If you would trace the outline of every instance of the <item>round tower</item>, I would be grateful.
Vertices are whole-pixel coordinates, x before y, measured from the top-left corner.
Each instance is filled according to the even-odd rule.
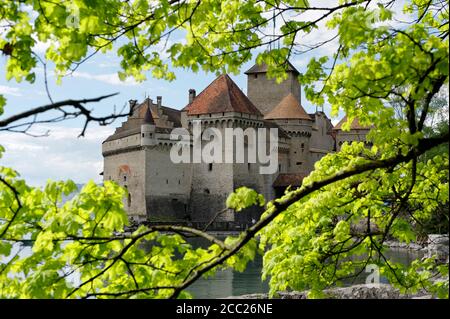
[[[142,124],[141,127],[141,146],[153,146],[157,144],[156,131],[156,126],[152,115],[150,109],[150,107],[148,107]]]
[[[312,132],[312,127],[313,121],[303,108],[296,97],[292,94],[287,94],[273,110],[264,116],[264,119],[273,121],[285,131],[290,136],[290,144],[288,173],[308,173],[310,166],[310,158],[309,154],[310,148],[310,140]]]

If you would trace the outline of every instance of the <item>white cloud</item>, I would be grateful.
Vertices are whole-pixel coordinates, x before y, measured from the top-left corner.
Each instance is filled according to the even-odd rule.
[[[139,85],[139,83],[128,77],[125,81],[121,81],[118,76],[117,73],[101,74],[91,74],[91,73],[75,71],[72,75],[73,77],[78,78],[83,78],[85,79],[97,81],[105,83],[112,85],[125,86],[135,86]]]
[[[103,62],[98,64],[97,66],[101,68],[117,68],[119,66],[119,62],[117,61],[111,61],[109,62]],[[92,60],[92,61],[87,62],[90,63],[94,64],[96,62]]]
[[[16,87],[7,86],[3,85],[0,85],[0,94],[16,96],[22,96],[21,92],[20,94],[20,89]]]
[[[47,179],[58,180],[64,180],[71,179],[78,183],[84,183],[91,179],[98,183],[102,180],[99,174],[103,169],[103,159],[101,153],[101,149],[102,141],[114,132],[114,127],[96,127],[92,126],[87,132],[85,138],[77,138],[80,132],[80,128],[73,128],[61,126],[46,126],[40,125],[35,127],[34,132],[44,132],[51,129],[50,136],[37,138],[17,133],[0,133],[0,144],[4,146],[6,150],[4,156],[1,160],[0,165],[10,167],[18,171],[21,175],[29,184],[37,186],[44,185]]]
[[[38,54],[44,54],[49,47],[50,47],[51,43],[50,41],[46,42],[42,42],[42,41],[36,39],[36,42],[34,46],[33,47],[33,51]]]

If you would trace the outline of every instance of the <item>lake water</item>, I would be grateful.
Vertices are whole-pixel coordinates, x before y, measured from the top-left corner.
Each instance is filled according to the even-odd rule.
[[[267,293],[269,290],[268,281],[261,282],[262,256],[257,255],[254,261],[249,263],[246,269],[243,273],[236,272],[229,269],[220,271],[213,277],[199,280],[186,290],[192,293],[194,298],[205,299],[223,298],[231,296],[237,296],[246,294],[261,293]],[[385,252],[385,256],[393,261],[408,265],[415,259],[422,257],[421,252],[403,249],[390,249]],[[364,283],[369,273],[363,272],[354,279],[347,281],[344,285],[360,284]],[[385,277],[380,277],[380,283],[388,283]]]
[[[245,271],[241,273],[228,269],[217,272],[215,276],[207,279],[201,279],[196,282],[187,289],[196,299],[208,299],[223,298],[231,296],[237,296],[246,294],[261,293],[265,293],[269,291],[268,281],[261,282],[262,256],[256,255],[255,260],[249,263]],[[385,252],[386,257],[395,262],[399,262],[405,264],[409,264],[414,260],[421,257],[423,255],[416,251],[401,249],[390,249]],[[26,241],[25,245],[15,244],[13,250],[13,255],[20,247],[24,248],[19,255],[24,256],[31,254],[31,243]],[[368,273],[363,273],[354,280],[346,282],[348,285],[353,284],[364,283]],[[207,247],[207,242],[200,239],[191,239],[190,242],[195,246]],[[380,278],[382,283],[387,283],[386,278]],[[7,262],[6,259],[1,262]]]

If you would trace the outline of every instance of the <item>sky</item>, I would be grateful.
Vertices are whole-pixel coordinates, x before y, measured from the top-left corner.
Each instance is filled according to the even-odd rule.
[[[47,137],[31,137],[20,133],[0,132],[0,145],[4,146],[6,151],[0,161],[0,166],[7,166],[16,169],[28,183],[35,186],[43,186],[48,179],[57,180],[71,179],[77,183],[84,183],[91,179],[98,183],[101,179],[103,163],[101,152],[101,144],[124,119],[119,119],[107,127],[91,123],[84,137],[78,137],[84,122],[78,119],[54,124],[35,126],[32,132],[38,134],[49,132]],[[120,93],[116,96],[88,106],[94,107],[96,114],[111,114],[115,108],[120,110],[123,106],[127,106],[130,99],[141,101],[147,96],[155,100],[157,95],[162,96],[163,105],[177,109],[183,108],[188,102],[188,89],[193,88],[199,93],[216,78],[214,74],[194,73],[188,70],[174,69],[177,79],[172,82],[154,79],[148,73],[146,82],[137,83],[132,80],[120,81],[116,73],[120,70],[118,57],[112,53],[98,54],[83,64],[70,76],[64,78],[61,85],[57,85],[51,71],[48,72],[49,91],[54,101],[69,99],[91,98],[112,93]],[[0,56],[0,92],[7,100],[4,117],[31,108],[50,103],[44,85],[44,70],[41,66],[36,69],[36,80],[34,84],[5,81],[5,56]],[[337,42],[332,42],[307,54],[292,57],[291,62],[300,72],[304,72],[309,59],[314,56],[319,57],[325,55],[331,56],[337,48]],[[240,75],[230,75],[245,94],[247,89],[245,71],[255,64],[253,60],[242,66]],[[320,42],[332,36],[328,30],[321,28],[309,37],[311,42]],[[304,96],[302,91],[302,105],[310,113],[316,109]],[[47,44],[38,42],[34,49],[39,54],[43,55]],[[330,116],[330,107],[325,105],[324,111]],[[335,124],[344,114],[332,119]],[[303,15],[302,19],[312,18]]]

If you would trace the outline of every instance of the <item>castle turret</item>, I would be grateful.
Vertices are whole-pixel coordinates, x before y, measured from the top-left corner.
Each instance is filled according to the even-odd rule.
[[[310,144],[310,140],[312,132],[312,125],[313,121],[298,101],[294,95],[290,93],[272,110],[264,116],[264,119],[272,121],[279,125],[290,137],[289,165],[287,171],[289,173],[307,173],[310,168],[310,160],[309,156]]]
[[[275,79],[269,79],[267,76],[267,65],[263,64],[260,65],[256,64],[244,73],[247,74],[247,96],[263,115],[267,114],[275,108],[287,95],[292,94],[298,102],[301,105],[300,85],[298,79],[299,72],[295,68],[289,61],[286,70],[288,76],[286,80],[279,84],[276,83]]]
[[[145,116],[143,120],[143,124],[141,126],[141,146],[152,146],[157,144],[156,133],[156,126],[153,117],[151,113],[150,107],[148,107],[146,111]]]

